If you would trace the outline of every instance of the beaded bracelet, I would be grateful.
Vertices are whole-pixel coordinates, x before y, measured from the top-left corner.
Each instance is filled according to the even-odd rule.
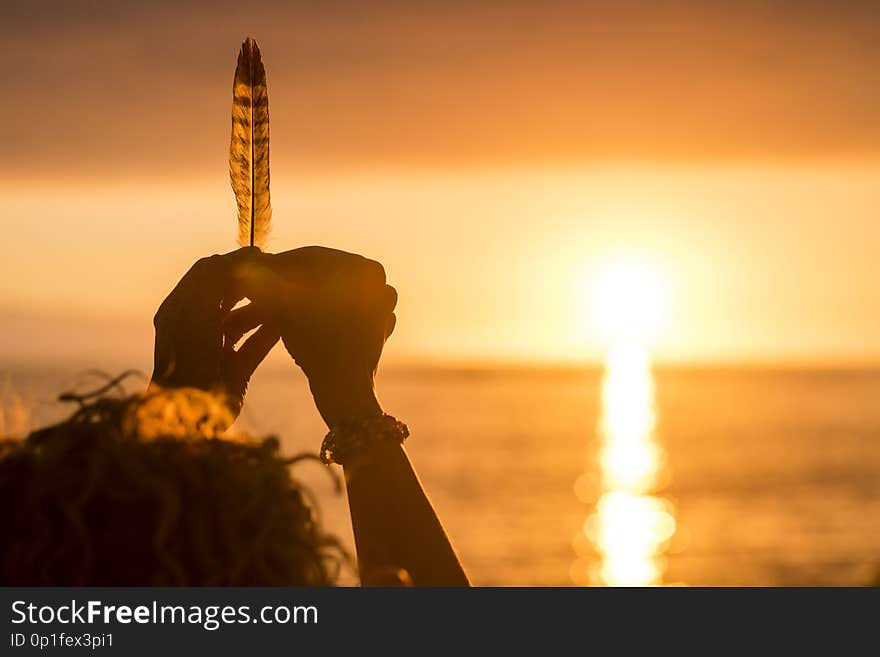
[[[391,441],[399,444],[404,442],[409,435],[409,430],[406,424],[390,415],[382,414],[344,422],[330,430],[326,435],[321,445],[320,458],[325,465],[336,463],[342,465],[356,452],[368,445],[381,441]]]

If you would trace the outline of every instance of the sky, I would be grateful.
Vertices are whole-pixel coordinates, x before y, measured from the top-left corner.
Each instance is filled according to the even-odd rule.
[[[266,64],[269,87],[275,229],[268,247],[276,252],[315,242],[359,252],[382,261],[400,295],[399,322],[387,356],[396,360],[580,362],[600,358],[613,336],[603,335],[594,302],[604,271],[619,261],[647,264],[663,288],[660,326],[648,338],[657,357],[673,361],[870,362],[880,361],[880,304],[872,284],[878,277],[880,166],[880,7],[871,2],[270,2],[35,2],[3,3],[0,123],[0,228],[6,237],[0,293],[0,358],[101,358],[109,351],[139,362],[149,357],[154,308],[198,256],[235,249],[235,208],[227,173],[232,73],[241,39],[257,37]]]

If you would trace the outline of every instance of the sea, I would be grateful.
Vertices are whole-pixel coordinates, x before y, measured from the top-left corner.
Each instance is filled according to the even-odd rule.
[[[654,367],[640,350],[622,347],[600,367],[499,367],[391,366],[380,371],[377,385],[384,408],[410,425],[407,451],[473,583],[486,586],[677,585],[743,586],[862,585],[873,583],[880,571],[880,370],[736,367]],[[317,452],[325,429],[312,403],[304,377],[293,365],[271,364],[256,372],[237,428],[255,435],[278,435],[286,453]],[[58,393],[98,383],[96,375],[75,365],[17,363],[0,363],[0,433],[13,434],[60,419],[72,410],[57,401]],[[315,490],[323,523],[354,551],[346,497],[336,492],[330,473],[318,463],[303,462],[293,472]],[[357,584],[356,573],[343,573],[341,584]],[[128,384],[136,389],[144,381],[135,377]]]

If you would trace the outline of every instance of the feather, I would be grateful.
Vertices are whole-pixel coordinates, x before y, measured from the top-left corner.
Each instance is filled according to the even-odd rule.
[[[238,205],[239,239],[240,246],[263,246],[268,235],[271,223],[271,208],[269,188],[269,127],[268,94],[265,70],[257,43],[249,36],[243,43],[239,55],[233,83],[232,126],[230,149],[230,180]]]

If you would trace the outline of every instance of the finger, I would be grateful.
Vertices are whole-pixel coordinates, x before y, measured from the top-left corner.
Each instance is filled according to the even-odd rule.
[[[360,266],[362,274],[366,280],[373,284],[381,286],[385,285],[386,281],[386,273],[382,264],[377,261],[362,257],[361,258]]]
[[[387,340],[392,334],[396,325],[396,320],[397,320],[396,316],[393,312],[389,318],[386,325],[385,339]]]
[[[219,308],[224,283],[223,277],[218,275],[222,256],[214,255],[199,260],[190,267],[171,292],[163,305],[178,307],[197,307],[207,309],[213,307]]]
[[[306,297],[305,286],[302,282],[287,279],[269,268],[259,264],[251,264],[236,271],[236,291],[250,299],[268,312],[276,314],[285,312],[303,302]]]
[[[263,255],[261,249],[256,246],[244,246],[222,255],[222,257],[230,258],[236,260],[252,260],[262,255]]]
[[[255,328],[269,319],[271,315],[252,302],[239,308],[230,311],[223,321],[223,330],[228,342],[235,344],[249,331]]]
[[[223,254],[216,254],[199,259],[190,269],[184,278],[208,279],[218,284],[225,284],[229,282],[236,267],[248,262],[254,262],[260,252],[257,247],[245,247]]]
[[[240,298],[234,299],[227,298],[230,285],[233,281],[236,268],[254,261],[261,255],[259,249],[248,247],[221,255],[217,254],[199,259],[182,278],[171,294],[179,299],[186,299],[188,304],[197,304],[206,308],[223,306],[225,310],[231,309]]]
[[[266,266],[267,254],[263,254],[258,247],[243,247],[221,257],[226,259],[229,268],[222,306],[225,312],[232,310],[240,301],[248,297],[247,291],[242,288],[242,280],[246,278],[251,268]]]
[[[378,262],[359,255],[335,249],[316,246],[310,246],[276,254],[265,254],[266,261],[270,267],[280,275],[293,279],[300,278],[312,283],[327,283],[340,280],[348,282],[355,281],[365,287],[383,287],[386,281],[385,268]]]
[[[276,324],[265,324],[248,338],[235,354],[234,359],[236,373],[240,381],[247,381],[256,369],[280,338],[280,330]]]
[[[394,311],[396,307],[398,299],[398,294],[395,288],[389,285],[385,285],[384,296],[384,309],[390,313]]]

